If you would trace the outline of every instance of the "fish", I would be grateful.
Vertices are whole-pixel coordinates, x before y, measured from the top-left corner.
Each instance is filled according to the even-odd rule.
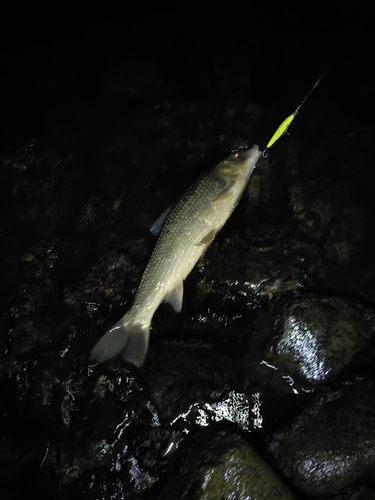
[[[104,362],[114,357],[118,356],[139,368],[144,362],[148,348],[151,324],[154,313],[163,301],[170,304],[177,313],[181,311],[183,299],[183,283],[197,262],[205,252],[236,207],[246,187],[252,173],[262,153],[256,144],[250,148],[232,153],[212,169],[204,173],[190,186],[165,217],[165,221],[153,252],[141,279],[132,306],[120,320],[101,337],[91,351],[90,360],[94,362]]]

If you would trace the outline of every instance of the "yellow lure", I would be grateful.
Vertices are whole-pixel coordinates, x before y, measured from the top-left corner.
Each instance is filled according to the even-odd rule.
[[[270,148],[279,138],[279,137],[287,132],[289,125],[290,125],[294,118],[299,112],[297,109],[296,111],[285,119],[278,128],[268,143],[266,147],[266,149]]]
[[[282,122],[273,135],[267,145],[263,152],[263,156],[266,157],[267,155],[267,151],[281,136],[287,132],[288,128],[293,120],[299,113],[300,109],[311,93],[318,84],[328,70],[332,63],[325,69],[325,70],[318,80],[316,82],[297,109]]]

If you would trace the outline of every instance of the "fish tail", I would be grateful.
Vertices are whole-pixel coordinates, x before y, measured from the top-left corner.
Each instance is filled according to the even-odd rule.
[[[90,360],[101,363],[108,360],[117,355],[130,362],[139,368],[143,363],[148,347],[150,327],[126,321],[126,315],[112,327],[96,344],[92,350],[90,356]]]

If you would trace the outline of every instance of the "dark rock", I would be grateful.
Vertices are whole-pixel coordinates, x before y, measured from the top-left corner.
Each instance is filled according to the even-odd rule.
[[[295,498],[282,481],[271,468],[245,439],[229,431],[221,431],[214,433],[210,431],[197,433],[194,438],[182,445],[168,473],[169,479],[168,483],[163,489],[159,498],[165,500],[174,500],[178,498],[182,500],[207,500],[256,498],[258,500],[286,500]]]
[[[335,391],[328,391],[314,398],[311,402],[292,423],[277,431],[269,438],[267,448],[272,461],[297,489],[314,496],[333,493],[353,483],[365,473],[372,470],[375,465],[375,415],[373,410],[375,403],[375,386],[359,381],[344,386]]]
[[[355,354],[362,349],[373,335],[373,329],[366,317],[366,311],[361,307],[343,299],[318,297],[308,295],[290,306],[285,310],[279,323],[281,334],[270,346],[265,358],[286,374],[296,378],[305,384],[312,385],[320,384],[338,374],[348,364]]]
[[[323,496],[315,497],[314,495],[314,500],[373,500],[375,497],[375,490],[366,486],[362,485],[357,485],[352,487],[346,488],[338,493],[334,495]]]

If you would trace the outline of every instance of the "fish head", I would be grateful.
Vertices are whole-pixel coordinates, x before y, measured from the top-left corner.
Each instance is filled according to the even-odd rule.
[[[253,171],[262,153],[259,149],[258,145],[254,145],[250,148],[242,151],[235,151],[220,163],[217,167],[219,175],[227,180],[232,180],[240,178],[248,179]]]

